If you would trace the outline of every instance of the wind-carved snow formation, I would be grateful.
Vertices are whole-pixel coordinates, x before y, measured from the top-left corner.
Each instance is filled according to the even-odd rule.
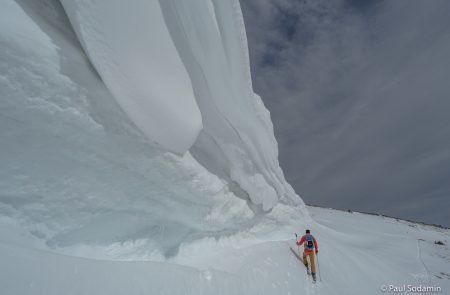
[[[174,152],[183,154],[191,148],[192,153],[201,164],[221,177],[237,183],[248,195],[254,204],[261,204],[265,211],[269,210],[281,199],[292,204],[300,204],[300,200],[286,183],[278,163],[278,151],[269,114],[259,97],[253,93],[251,81],[246,37],[243,20],[238,0],[196,0],[188,1],[166,0],[107,1],[97,0],[61,0],[64,8],[89,59],[117,101],[131,119],[147,137]]]
[[[179,153],[185,153],[195,141],[202,127],[200,112],[196,103],[190,80],[174,45],[164,21],[158,1],[141,0],[129,1],[116,0],[106,1],[76,0],[62,0],[65,10],[86,53],[108,88],[128,115],[144,134],[172,151]]]
[[[37,239],[35,247],[85,257],[126,260],[167,260],[192,266],[192,256],[217,247],[239,247],[261,241],[290,237],[298,224],[310,220],[302,201],[285,181],[277,159],[277,147],[269,114],[258,97],[252,91],[244,27],[238,0],[212,1],[201,0],[179,1],[113,1],[5,0],[0,3],[0,161],[0,225],[11,224],[23,229]]]

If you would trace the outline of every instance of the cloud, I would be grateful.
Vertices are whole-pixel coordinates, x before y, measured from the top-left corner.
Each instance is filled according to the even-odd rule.
[[[241,0],[247,30],[255,92],[260,94],[271,113],[280,149],[280,162],[288,180],[307,203],[383,213],[405,218],[450,225],[450,82],[450,34],[449,1],[349,1]]]

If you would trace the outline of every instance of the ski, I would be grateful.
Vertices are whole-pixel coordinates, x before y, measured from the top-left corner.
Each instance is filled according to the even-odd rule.
[[[291,252],[292,252],[292,253],[299,261],[303,266],[305,266],[303,262],[303,260],[297,252],[291,247],[289,247]],[[306,267],[307,271],[307,275],[311,276],[311,272],[309,268],[309,267]],[[314,277],[312,279],[314,284],[315,282],[316,284],[316,278]]]
[[[293,254],[299,261],[303,266],[305,266],[303,262],[303,260],[300,256],[294,249],[290,247],[290,250]],[[306,274],[311,275],[311,273],[308,266],[307,268],[306,266],[307,272],[308,273]]]
[[[290,246],[290,250],[299,261],[303,264],[303,260],[302,259],[295,250],[291,247]]]

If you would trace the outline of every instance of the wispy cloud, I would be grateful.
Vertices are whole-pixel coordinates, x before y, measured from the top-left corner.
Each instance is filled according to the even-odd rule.
[[[309,203],[334,207],[373,211],[413,219],[450,225],[450,108],[450,2],[445,0],[425,1],[403,1],[241,0],[247,29],[255,90],[260,94],[271,112],[280,149],[280,160],[287,177],[298,193]]]

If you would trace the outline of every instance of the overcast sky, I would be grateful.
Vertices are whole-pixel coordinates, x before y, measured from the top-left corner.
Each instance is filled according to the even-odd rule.
[[[399,0],[393,1],[371,0],[241,0],[247,30],[254,87],[270,111],[280,149],[280,161],[287,179],[308,204],[381,213],[403,218],[450,226],[450,0]]]

